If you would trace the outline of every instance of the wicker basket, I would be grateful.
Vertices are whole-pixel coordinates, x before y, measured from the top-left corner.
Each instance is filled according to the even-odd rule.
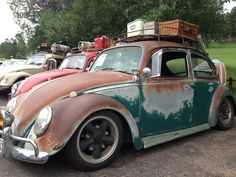
[[[197,40],[198,26],[178,19],[176,20],[161,22],[159,24],[159,29],[160,35],[173,35],[180,36],[193,40]]]

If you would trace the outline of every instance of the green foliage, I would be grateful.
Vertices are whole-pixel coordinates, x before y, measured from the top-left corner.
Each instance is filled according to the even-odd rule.
[[[207,42],[211,40],[209,39],[221,40],[222,37],[228,36],[228,34],[235,35],[232,29],[235,29],[235,22],[233,13],[226,18],[223,13],[223,4],[231,0],[145,0],[90,0],[92,1],[83,0],[7,0],[13,12],[15,19],[27,35],[28,39],[28,45],[31,50],[35,49],[41,42],[54,42],[65,41],[71,46],[76,46],[79,40],[88,40],[92,41],[95,37],[103,35],[114,37],[126,33],[126,27],[127,23],[138,18],[143,18],[149,20],[163,21],[177,19],[177,18],[199,25],[199,31]]]
[[[11,40],[8,39],[6,40],[2,43],[1,42],[0,49],[0,58],[10,58],[10,56],[16,56],[17,53],[16,46],[17,45],[15,40],[11,39]]]
[[[231,11],[230,13],[227,13],[225,19],[226,17],[227,26],[225,27],[227,27],[226,31],[227,31],[226,35],[227,34],[234,39],[236,39],[236,7],[234,7]]]
[[[25,40],[22,33],[18,33],[17,35],[16,33],[15,39],[7,39],[2,43],[0,45],[0,58],[10,58],[12,55],[15,58],[25,58],[25,57],[27,54],[28,53],[27,48],[25,41]]]
[[[227,76],[228,78],[231,77],[235,80],[236,80],[236,71],[235,73],[236,65],[236,42],[226,42],[224,43],[215,43],[211,44],[207,50],[207,53],[208,51],[210,57],[218,59],[222,61],[223,61],[226,66],[227,72]],[[235,89],[236,92],[236,83],[235,81],[233,86]],[[235,91],[235,95],[236,97],[236,93]]]

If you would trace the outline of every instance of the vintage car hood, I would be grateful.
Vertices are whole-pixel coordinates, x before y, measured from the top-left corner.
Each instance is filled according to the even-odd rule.
[[[0,78],[2,78],[5,74],[13,72],[21,71],[29,69],[36,69],[40,68],[40,66],[32,65],[20,65],[16,66],[9,66],[1,67],[0,70]]]
[[[62,77],[67,75],[74,74],[80,72],[81,72],[81,70],[73,69],[55,69],[57,70],[52,70],[44,72],[39,73],[31,76],[27,79],[21,84],[19,86],[15,95],[17,95],[16,96],[27,92],[33,88],[35,86],[41,83],[46,81],[56,79],[54,78]]]
[[[53,81],[46,82],[32,89],[18,98],[15,106],[11,111],[15,118],[15,128],[16,126],[15,133],[18,134],[23,135],[27,129],[33,122],[37,113],[45,107],[49,105],[54,101],[66,96],[73,91],[79,91],[91,88],[109,84],[123,82],[132,81],[133,76],[126,74],[117,72],[107,71],[98,71],[100,72],[79,73],[52,80]]]

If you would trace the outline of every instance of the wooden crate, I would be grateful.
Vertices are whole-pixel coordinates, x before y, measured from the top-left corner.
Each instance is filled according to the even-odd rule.
[[[162,22],[159,23],[159,29],[160,35],[174,35],[184,37],[193,40],[197,40],[198,28],[198,26],[178,19],[176,20],[174,20]]]

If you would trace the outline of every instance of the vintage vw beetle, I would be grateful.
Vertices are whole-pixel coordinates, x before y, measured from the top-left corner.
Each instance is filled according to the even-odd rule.
[[[109,164],[118,152],[124,140],[131,140],[136,150],[146,148],[178,138],[215,127],[226,130],[232,126],[235,112],[235,103],[231,91],[221,81],[215,65],[205,53],[193,47],[174,42],[157,40],[151,37],[145,40],[129,40],[118,46],[105,50],[99,54],[88,73],[81,73],[72,75],[46,82],[24,94],[10,100],[5,109],[1,111],[1,153],[5,156],[9,156],[19,160],[35,163],[45,163],[49,157],[63,149],[68,160],[74,167],[84,170],[96,170]]]

